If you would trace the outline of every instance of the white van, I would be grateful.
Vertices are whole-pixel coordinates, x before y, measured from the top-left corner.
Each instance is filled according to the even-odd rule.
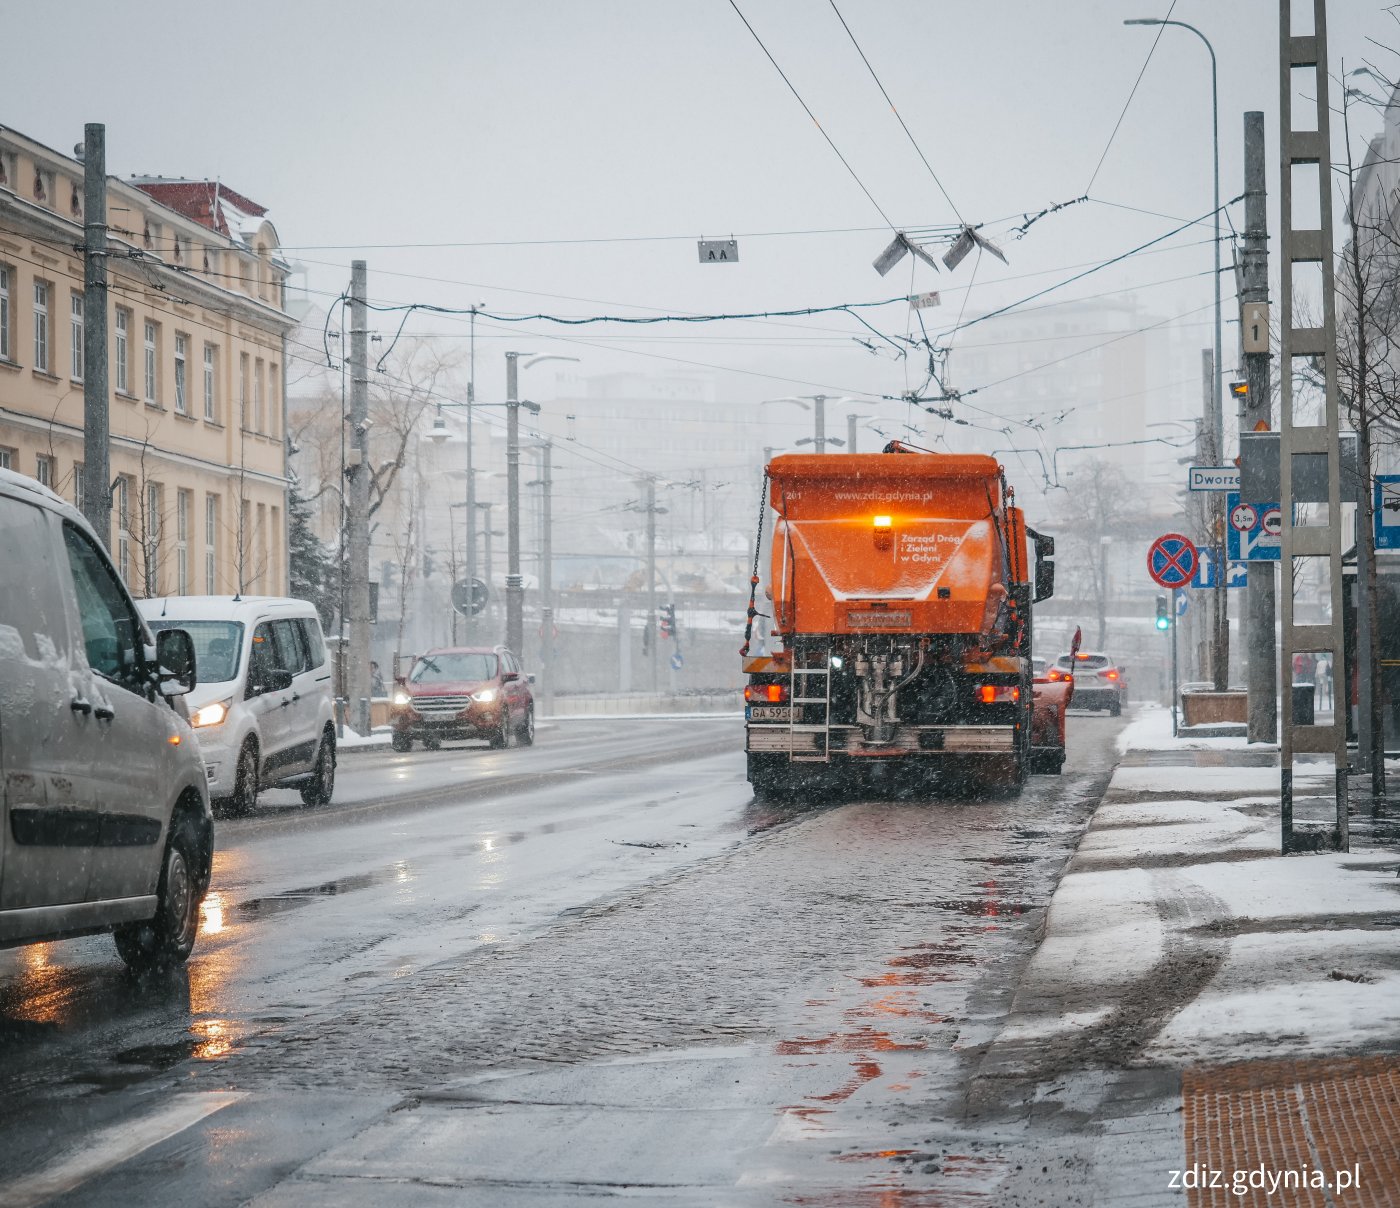
[[[295,786],[307,804],[329,804],[334,788],[336,753],[331,665],[317,613],[311,603],[290,598],[242,596],[169,596],[142,600],[137,604],[150,627],[157,632],[171,626],[190,633],[201,670],[199,687],[186,699],[205,766],[208,790],[217,808],[237,816],[253,810],[260,787]]]
[[[213,824],[198,746],[183,712],[172,705],[196,684],[194,652],[188,634],[171,629],[153,643],[122,581],[84,518],[69,504],[31,479],[0,469],[0,822],[0,947],[113,929],[119,954],[134,969],[180,962],[191,952],[212,867]]]

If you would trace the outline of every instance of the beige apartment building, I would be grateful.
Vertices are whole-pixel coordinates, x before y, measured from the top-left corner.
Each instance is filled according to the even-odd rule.
[[[286,335],[294,325],[284,308],[285,265],[274,228],[260,206],[217,182],[145,177],[108,178],[108,353],[113,557],[135,595],[288,592],[284,391]],[[80,162],[0,126],[0,466],[30,475],[81,507],[84,494],[84,426],[83,167]]]

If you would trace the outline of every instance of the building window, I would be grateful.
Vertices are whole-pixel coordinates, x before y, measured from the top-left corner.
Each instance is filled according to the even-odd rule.
[[[11,299],[10,295],[12,270],[8,265],[0,264],[0,360],[13,360],[11,336]]]
[[[36,201],[44,202],[48,200],[50,192],[46,178],[46,174],[41,170],[36,168],[34,173],[33,194]]]
[[[240,356],[239,390],[240,428],[245,431],[248,429],[248,391],[249,355],[243,352]]]
[[[131,579],[130,480],[123,474],[116,479],[116,514],[118,534],[118,569],[123,579],[129,584]]]
[[[145,595],[152,596],[160,594],[161,551],[160,547],[163,535],[162,513],[163,495],[161,484],[151,481],[147,485],[144,542]]]
[[[184,595],[189,593],[188,570],[188,551],[191,491],[179,490],[177,494],[176,518],[177,522],[176,541],[176,594]]]
[[[75,292],[70,295],[70,324],[72,343],[71,368],[71,378],[76,381],[82,381],[84,376],[84,298],[82,294]]]
[[[158,324],[146,319],[144,326],[144,399],[149,405],[158,405],[157,384],[158,356]]]
[[[49,370],[49,284],[43,281],[36,280],[34,284],[34,368],[46,374]]]
[[[204,554],[205,572],[205,594],[216,594],[217,584],[217,561],[216,557],[218,524],[219,500],[216,494],[206,494],[205,521],[205,550]]]
[[[203,380],[204,420],[212,422],[217,422],[216,383],[216,350],[214,345],[206,343],[203,349]]]
[[[266,432],[264,385],[264,362],[262,358],[257,358],[255,362],[253,383],[254,393],[254,427],[257,432]]]
[[[186,375],[186,356],[188,337],[182,333],[175,333],[174,367],[175,409],[178,414],[187,414]]]
[[[16,455],[16,450],[8,447],[0,446],[0,469],[12,469]]]
[[[77,183],[72,183],[70,186],[70,208],[71,216],[75,218],[81,218],[83,212],[82,205],[83,205],[81,192]]]
[[[279,403],[279,386],[280,382],[277,363],[270,363],[268,367],[267,385],[269,434],[275,437],[279,434],[281,427],[280,421],[281,417]]]
[[[118,393],[130,395],[129,364],[129,337],[130,311],[124,308],[117,308],[115,314],[115,387]]]
[[[73,469],[73,489],[74,505],[81,512],[85,506],[84,473],[84,464],[75,462]]]
[[[52,489],[54,475],[53,471],[54,465],[54,460],[51,456],[40,454],[36,456],[36,465],[35,478],[42,485]]]

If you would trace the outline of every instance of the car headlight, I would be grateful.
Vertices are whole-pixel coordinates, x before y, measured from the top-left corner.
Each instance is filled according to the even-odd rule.
[[[409,693],[404,690],[400,689],[393,694],[392,701],[394,705],[401,706],[410,704],[412,699]]]
[[[496,692],[495,688],[489,687],[480,690],[472,695],[473,700],[480,703],[488,703],[494,700],[496,696]]]
[[[221,724],[227,717],[232,698],[208,704],[195,711],[189,720],[194,728],[203,728]]]

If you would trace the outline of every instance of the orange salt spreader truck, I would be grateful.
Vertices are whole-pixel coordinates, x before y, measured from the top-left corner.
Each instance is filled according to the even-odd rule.
[[[760,532],[743,654],[748,779],[759,798],[833,789],[876,765],[910,774],[898,783],[975,793],[1017,793],[1031,771],[1059,772],[1064,759],[1064,717],[1073,683],[1032,682],[1032,605],[1054,593],[1053,538],[1028,530],[999,463],[991,456],[930,453],[892,441],[881,454],[780,454],[767,466],[764,514],[773,516],[770,538]],[[760,597],[762,550],[771,545],[771,569]],[[767,641],[754,642],[772,624]]]

